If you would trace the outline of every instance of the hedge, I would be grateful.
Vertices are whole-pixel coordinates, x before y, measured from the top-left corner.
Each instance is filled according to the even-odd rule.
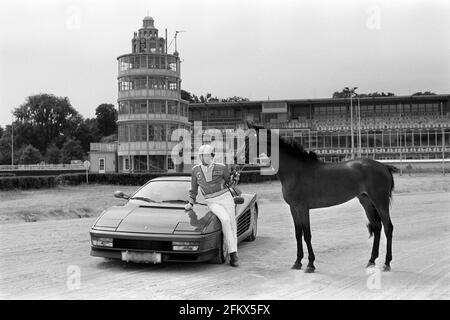
[[[157,177],[164,176],[181,176],[179,175],[189,176],[189,174],[177,173],[107,173],[103,174],[95,173],[88,173],[88,179],[89,183],[105,184],[122,185],[143,185],[148,181]],[[63,174],[56,177],[56,181],[58,184],[73,185],[78,185],[86,182],[86,174]]]
[[[35,189],[48,188],[52,188],[56,186],[56,181],[55,176],[14,176],[10,177],[0,177],[0,190],[23,189]]]
[[[78,185],[86,182],[86,175],[83,173],[73,173],[69,174],[62,174],[58,176],[10,176],[0,177],[0,190],[23,189],[30,189],[51,188],[57,186],[58,184],[69,185]],[[152,179],[163,176],[190,176],[190,173],[109,173],[105,174],[93,173],[89,173],[88,176],[89,183],[120,185],[135,185],[140,186]],[[240,179],[240,183],[252,183],[273,180],[277,179],[275,175],[271,176],[266,176],[262,175],[258,172],[242,172]]]
[[[88,173],[88,179],[89,183],[123,185],[142,185],[154,178],[164,176],[190,176],[190,173],[107,173],[103,174],[95,173]],[[78,185],[86,182],[86,174],[63,174],[56,177],[56,181],[58,184],[71,185]],[[276,175],[268,176],[261,175],[259,172],[243,172],[240,177],[240,183],[252,183],[273,180],[277,179]]]

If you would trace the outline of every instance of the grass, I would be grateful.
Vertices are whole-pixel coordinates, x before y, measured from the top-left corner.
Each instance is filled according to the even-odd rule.
[[[113,198],[113,191],[120,190],[129,194],[134,192],[138,187],[134,186],[102,185],[88,185],[84,184],[79,186],[61,186],[51,189],[0,191],[0,223],[29,222],[44,220],[92,217],[97,216],[105,209],[113,205],[123,204],[124,200]],[[395,188],[394,193],[433,192],[450,192],[450,173],[445,176],[437,174],[416,174],[412,176],[395,174]],[[280,181],[269,181],[256,184],[242,184],[240,188],[243,192],[258,193],[259,199],[282,200]]]

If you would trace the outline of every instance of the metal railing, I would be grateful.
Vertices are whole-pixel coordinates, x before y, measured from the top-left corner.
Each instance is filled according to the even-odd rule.
[[[21,170],[25,171],[42,170],[83,170],[85,169],[83,165],[84,164],[34,164],[32,165],[0,165],[0,171],[10,171]]]

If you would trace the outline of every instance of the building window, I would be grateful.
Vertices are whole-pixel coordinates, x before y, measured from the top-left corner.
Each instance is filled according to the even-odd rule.
[[[169,82],[169,90],[173,90],[176,91],[177,89],[177,83],[175,82]]]
[[[167,166],[168,170],[173,170],[175,167],[173,162],[171,156],[168,156],[167,159],[168,159]]]
[[[105,158],[100,158],[99,161],[99,173],[105,173]]]
[[[173,101],[169,101],[168,104],[168,114],[177,114],[177,102]]]

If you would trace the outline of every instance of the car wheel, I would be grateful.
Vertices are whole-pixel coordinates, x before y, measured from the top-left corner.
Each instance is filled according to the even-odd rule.
[[[220,238],[221,246],[219,246],[218,254],[215,257],[208,261],[209,263],[216,264],[223,264],[226,260],[226,255],[224,245],[224,240],[223,235],[222,232]]]
[[[256,239],[257,233],[257,229],[258,211],[256,205],[253,205],[251,209],[251,213],[253,217],[252,231],[250,235],[244,240],[247,241],[253,241]]]

